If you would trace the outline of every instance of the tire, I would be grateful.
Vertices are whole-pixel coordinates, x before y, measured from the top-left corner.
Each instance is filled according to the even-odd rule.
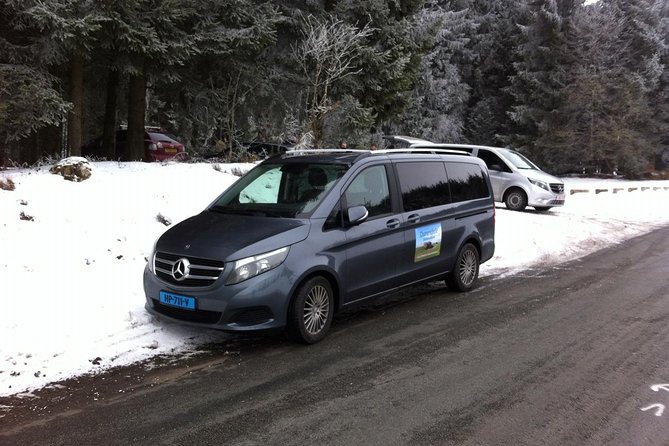
[[[467,242],[461,249],[458,254],[453,269],[446,275],[446,283],[450,289],[460,292],[465,292],[471,290],[474,286],[478,277],[480,262],[480,256],[478,251],[473,244]]]
[[[534,207],[537,212],[545,212],[551,209],[551,207],[538,207],[536,206]]]
[[[511,210],[518,211],[522,211],[526,208],[527,204],[527,196],[522,189],[514,188],[507,192],[504,199],[507,208]]]
[[[289,338],[295,341],[307,344],[311,344],[321,341],[326,335],[332,322],[334,310],[334,298],[331,283],[321,276],[315,276],[303,283],[297,290],[289,307],[286,331]]]

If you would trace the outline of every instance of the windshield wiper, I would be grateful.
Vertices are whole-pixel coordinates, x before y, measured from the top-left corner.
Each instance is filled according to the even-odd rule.
[[[279,212],[263,209],[252,209],[254,208],[245,209],[233,208],[225,206],[213,206],[210,210],[214,212],[226,214],[230,214],[243,215],[265,217],[281,218],[285,218],[285,215]]]
[[[256,215],[256,211],[249,210],[237,209],[224,206],[213,206],[208,210],[215,212],[225,214],[249,215]]]

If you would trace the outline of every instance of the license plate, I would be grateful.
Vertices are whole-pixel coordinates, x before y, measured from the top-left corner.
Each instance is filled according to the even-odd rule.
[[[176,153],[177,151],[177,149],[175,148],[165,148],[165,152],[168,153]]]
[[[166,305],[188,310],[194,311],[195,307],[196,299],[193,297],[183,296],[161,291],[159,299],[161,303]]]

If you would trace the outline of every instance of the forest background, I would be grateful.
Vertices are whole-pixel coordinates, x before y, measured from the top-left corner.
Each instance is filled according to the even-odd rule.
[[[119,125],[128,125],[128,142],[122,159],[142,159],[144,125],[158,125],[177,135],[193,159],[215,153],[232,161],[244,158],[244,146],[253,141],[333,147],[344,138],[350,147],[365,148],[381,143],[382,134],[406,134],[439,142],[466,143],[515,147],[553,173],[621,173],[632,179],[669,166],[669,0],[505,0],[297,0],[275,1],[233,0],[0,0],[0,167],[33,164],[46,157],[79,155],[85,142],[102,135],[102,156],[114,160],[115,134]]]

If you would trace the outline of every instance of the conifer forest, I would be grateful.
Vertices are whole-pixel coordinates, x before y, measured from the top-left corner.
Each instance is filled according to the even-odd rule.
[[[116,128],[127,126],[127,144],[121,159],[142,160],[144,126],[161,126],[183,143],[192,160],[214,155],[231,161],[248,159],[245,149],[251,141],[332,148],[345,139],[351,149],[383,144],[382,135],[401,134],[441,142],[514,147],[553,174],[620,174],[633,179],[669,168],[669,0],[195,0],[0,0],[0,168],[34,164],[41,159],[84,154],[87,141],[101,137],[100,159],[120,159],[115,151]]]

